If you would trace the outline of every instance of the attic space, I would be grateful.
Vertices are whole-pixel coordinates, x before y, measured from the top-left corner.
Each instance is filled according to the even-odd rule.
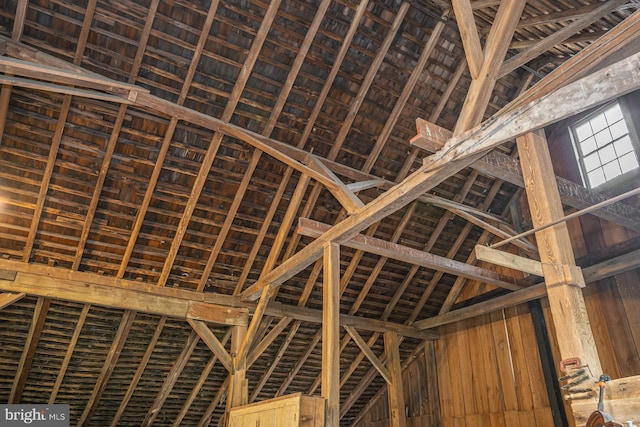
[[[371,427],[640,426],[640,14],[636,0],[44,0],[0,0],[0,425],[44,413],[67,426]]]

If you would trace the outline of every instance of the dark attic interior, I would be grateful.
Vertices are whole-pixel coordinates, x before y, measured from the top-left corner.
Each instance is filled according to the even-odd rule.
[[[66,408],[68,426],[388,427],[565,426],[640,426],[640,14],[638,1],[608,0],[0,0],[0,418],[41,405]]]

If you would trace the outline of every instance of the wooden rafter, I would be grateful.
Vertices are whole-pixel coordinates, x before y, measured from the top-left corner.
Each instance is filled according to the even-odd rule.
[[[476,25],[470,0],[452,0],[452,5],[465,51],[470,73],[473,79],[478,79],[484,58],[478,32]]]
[[[74,332],[68,345],[66,353],[57,376],[50,396],[48,402],[49,404],[53,404],[56,400],[57,396],[59,392],[70,362],[77,344],[83,327],[88,316],[91,305],[85,304],[79,316],[75,327]]]
[[[136,316],[136,311],[126,310],[120,323],[118,330],[107,355],[101,371],[94,386],[84,410],[80,416],[77,425],[80,426],[87,426],[98,405],[101,398],[113,373],[126,340]]]
[[[463,107],[457,120],[453,135],[458,135],[478,125],[482,120],[495,84],[497,74],[502,63],[525,4],[527,0],[515,0],[507,2],[501,2],[493,24],[489,33],[484,49],[484,58],[478,79],[473,79],[467,94]]]
[[[71,104],[72,96],[68,93],[63,99],[52,140],[48,158],[43,175],[38,195],[35,211],[32,220],[31,225],[23,253],[23,261],[27,262],[31,259],[31,254],[36,237],[38,227],[44,206],[59,149]],[[84,19],[83,26],[79,39],[74,58],[74,65],[78,65],[81,63],[87,41],[89,31],[90,23],[94,16],[97,1],[93,0],[88,3]]]
[[[47,298],[40,297],[37,301],[25,345],[15,376],[9,397],[9,404],[16,404],[20,402],[32,364],[44,325],[51,300]]]
[[[345,326],[344,328],[365,355],[382,376],[389,385],[392,381],[389,371],[371,349],[367,342],[363,339],[357,331],[351,327]]]
[[[445,25],[445,19],[449,16],[446,12],[434,27],[407,82],[404,86],[402,92],[395,104],[394,108],[377,138],[374,146],[362,169],[363,172],[368,173],[371,171],[384,146],[387,142],[392,131],[401,115],[423,72],[439,40]],[[403,177],[401,172],[400,176]]]
[[[192,186],[190,195],[167,255],[158,282],[158,286],[164,286],[169,276],[183,239],[212,165],[224,135],[218,131],[214,136],[203,159],[197,176]],[[280,0],[271,0],[259,30],[252,44],[251,49],[247,57],[222,115],[222,122],[230,121],[262,47],[280,5]]]
[[[128,387],[112,420],[111,427],[116,427],[126,408],[144,372],[162,332],[167,320],[167,318],[163,316],[159,320],[145,352]]]
[[[14,293],[6,292],[0,294],[0,310],[1,310],[25,297],[27,295],[24,293]]]
[[[555,32],[535,45],[521,52],[505,61],[498,73],[498,77],[503,76],[532,60],[572,35],[582,30],[603,17],[607,15],[623,4],[628,0],[609,0],[597,8],[585,14],[570,24]]]
[[[554,11],[547,13],[542,13],[536,16],[521,19],[518,24],[518,29],[533,27],[541,25],[553,24],[568,21],[572,21],[580,18],[586,14],[591,12],[601,5],[597,2],[593,2],[592,4],[567,9],[558,11]]]
[[[180,355],[178,356],[171,369],[165,378],[160,391],[151,405],[150,405],[145,418],[141,425],[152,426],[156,418],[162,407],[172,391],[179,377],[196,347],[199,341],[199,337],[195,331],[192,331],[187,340]]]

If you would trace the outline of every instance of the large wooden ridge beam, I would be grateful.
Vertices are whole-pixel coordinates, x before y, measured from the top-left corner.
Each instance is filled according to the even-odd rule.
[[[516,137],[545,126],[632,91],[640,87],[640,54],[636,54],[520,107],[507,110],[484,123],[448,141],[442,149],[425,160],[425,164],[404,180],[326,232],[320,237],[284,262],[242,293],[243,298],[253,299],[266,287],[280,285],[307,267],[322,255],[324,242],[344,243],[366,228],[405,206],[453,174],[470,165],[493,148]]]

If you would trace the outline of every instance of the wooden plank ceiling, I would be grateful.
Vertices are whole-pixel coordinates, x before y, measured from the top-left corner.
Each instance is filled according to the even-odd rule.
[[[0,381],[0,401],[68,403],[77,425],[216,425],[225,407],[229,345],[232,324],[246,324],[256,304],[245,300],[269,272],[313,241],[318,232],[350,216],[421,166],[429,151],[411,144],[419,117],[455,134],[469,129],[636,11],[624,1],[530,1],[503,11],[500,29],[492,28],[500,1],[303,0],[169,1],[87,0],[0,1],[0,255]],[[510,208],[522,185],[505,165],[513,160],[513,143],[504,144],[478,164],[457,172],[408,205],[363,230],[364,243],[341,246],[341,322],[355,329],[342,332],[340,422],[347,426],[385,382],[352,338],[367,342],[376,356],[385,353],[381,333],[393,329],[403,335],[400,350],[403,359],[434,332],[418,332],[411,324],[455,309],[463,285],[474,282],[480,293],[522,288],[525,284],[475,265],[474,246],[512,235]],[[254,401],[294,392],[319,393],[321,376],[322,260],[288,276],[274,291],[249,351],[249,400]],[[631,228],[640,229],[638,212],[612,208],[598,214]],[[579,188],[566,205],[597,203],[593,194]],[[481,106],[468,113],[462,108],[470,91]],[[537,256],[530,242],[515,242],[533,259]],[[309,219],[297,231],[298,218]]]

